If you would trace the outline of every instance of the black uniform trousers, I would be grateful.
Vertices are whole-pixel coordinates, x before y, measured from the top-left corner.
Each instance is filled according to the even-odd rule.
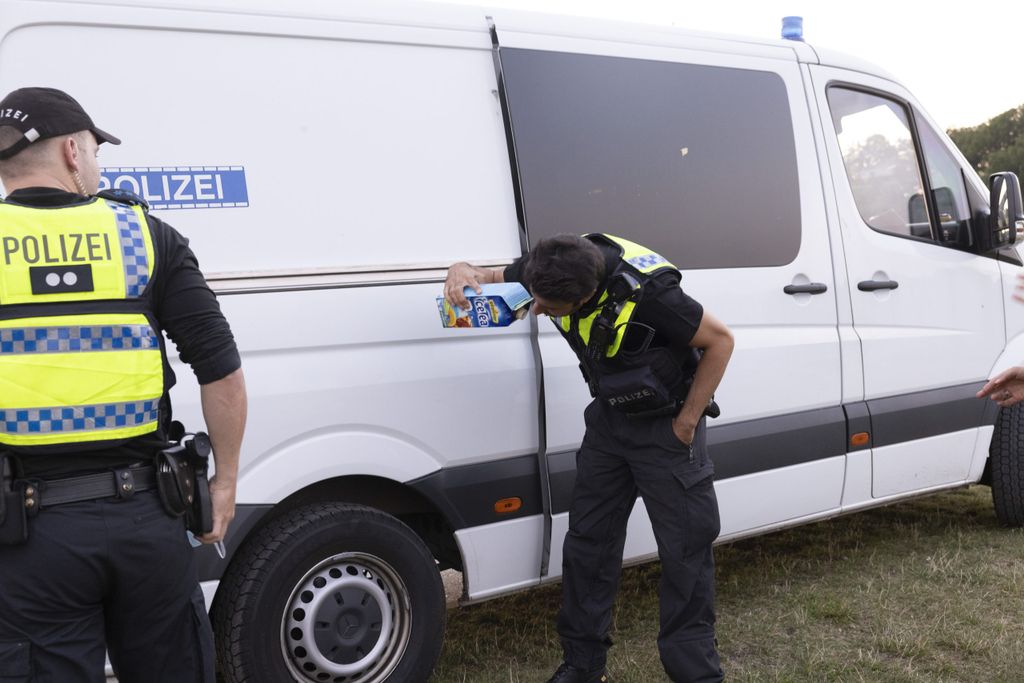
[[[171,517],[163,510],[156,491],[142,491],[127,499],[99,499],[44,508],[29,523],[29,540],[22,545],[0,546],[0,683],[103,683],[104,653],[107,648],[120,683],[213,683],[212,633],[183,519]]]
[[[707,454],[704,419],[698,427],[691,452],[673,433],[670,416],[634,420],[596,400],[586,409],[586,433],[577,458],[577,472],[563,552],[563,602],[557,623],[567,663],[588,669],[604,666],[611,641],[608,635],[621,568],[627,522],[639,491],[649,514],[661,561],[659,654],[667,674],[676,683],[724,680],[715,642],[713,541],[720,531],[719,512],[713,484],[713,466]]]

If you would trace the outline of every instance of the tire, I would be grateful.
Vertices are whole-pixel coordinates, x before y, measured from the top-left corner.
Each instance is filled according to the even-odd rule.
[[[279,683],[292,680],[304,683],[414,683],[428,680],[440,653],[446,617],[442,584],[435,560],[420,538],[402,522],[380,511],[357,505],[330,503],[302,507],[280,516],[248,539],[222,579],[212,611],[219,673],[225,683]]]
[[[990,448],[990,464],[992,496],[997,519],[1003,525],[1017,527],[1024,525],[1024,406],[1018,405],[1001,409],[998,415]]]

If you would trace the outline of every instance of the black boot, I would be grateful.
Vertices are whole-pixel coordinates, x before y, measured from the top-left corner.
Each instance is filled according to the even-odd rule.
[[[575,667],[567,663],[563,662],[547,683],[608,683],[609,680],[603,667],[591,670],[586,670]]]

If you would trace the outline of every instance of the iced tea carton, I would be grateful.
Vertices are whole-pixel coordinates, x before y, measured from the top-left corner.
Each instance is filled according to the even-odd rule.
[[[519,283],[512,282],[481,285],[482,293],[478,294],[468,286],[464,293],[470,305],[468,309],[452,305],[442,296],[437,296],[437,305],[443,326],[448,328],[491,327],[504,327],[526,316],[532,298],[526,289]]]

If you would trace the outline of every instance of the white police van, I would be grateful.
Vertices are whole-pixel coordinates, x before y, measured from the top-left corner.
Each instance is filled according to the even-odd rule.
[[[182,0],[0,1],[0,90],[40,84],[65,89],[126,142],[101,151],[105,183],[135,190],[189,237],[236,333],[250,390],[250,414],[227,560],[203,547],[201,565],[225,680],[417,681],[426,679],[440,650],[445,615],[438,567],[462,571],[467,603],[556,580],[587,394],[574,358],[551,324],[534,318],[502,329],[442,330],[434,304],[448,263],[508,264],[539,238],[559,232],[609,232],[647,245],[683,268],[683,287],[733,328],[738,346],[718,397],[723,413],[709,431],[725,541],[978,481],[991,482],[1000,520],[1024,523],[1023,413],[973,398],[985,378],[1024,359],[1024,308],[1009,298],[1023,262],[1011,245],[1020,216],[1019,190],[1003,175],[988,189],[906,88],[874,66],[799,42],[731,38],[672,29],[472,8],[369,2]],[[183,365],[173,395],[176,415],[194,430],[202,425],[197,388]],[[631,518],[626,562],[653,559],[656,547],[642,504]]]

